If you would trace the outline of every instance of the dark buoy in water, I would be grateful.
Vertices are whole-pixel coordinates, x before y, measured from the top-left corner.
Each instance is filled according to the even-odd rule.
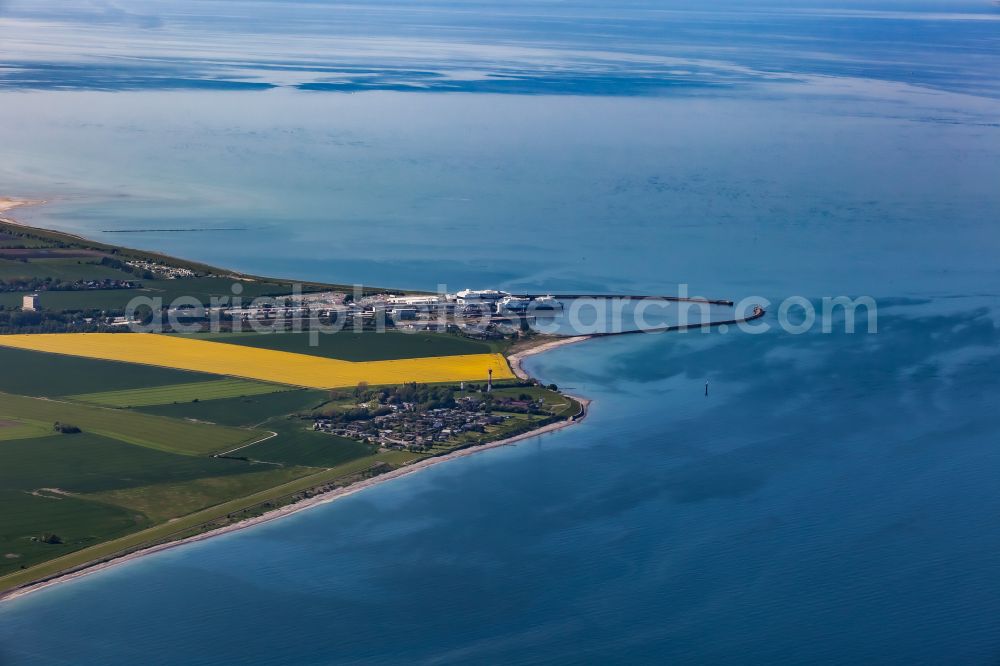
[[[709,384],[708,380],[706,380],[705,385],[705,396],[707,397],[709,394]]]

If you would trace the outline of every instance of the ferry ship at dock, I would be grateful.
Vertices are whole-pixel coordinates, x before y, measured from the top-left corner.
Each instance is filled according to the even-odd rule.
[[[498,305],[498,312],[505,313],[521,314],[530,311],[534,312],[543,311],[555,311],[563,309],[562,303],[551,296],[534,297],[536,298],[510,295],[499,300]]]

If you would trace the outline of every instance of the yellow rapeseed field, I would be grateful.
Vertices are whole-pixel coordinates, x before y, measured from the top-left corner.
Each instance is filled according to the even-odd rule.
[[[135,363],[238,377],[311,388],[333,388],[354,386],[363,381],[373,385],[398,384],[412,381],[426,383],[485,379],[490,368],[495,379],[506,379],[514,377],[502,354],[482,354],[361,362],[352,362],[293,353],[172,336],[136,333],[122,334],[79,333],[75,334],[46,334],[0,335],[0,346],[98,359]]]

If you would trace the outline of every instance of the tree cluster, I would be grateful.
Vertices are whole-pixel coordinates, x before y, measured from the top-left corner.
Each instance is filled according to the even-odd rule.
[[[60,422],[56,421],[53,425],[53,430],[62,434],[77,434],[82,432],[80,428],[74,425]]]
[[[386,387],[369,394],[369,399],[376,398],[380,404],[399,405],[406,403],[415,404],[420,411],[442,408],[451,408],[455,406],[455,392],[453,388],[444,386],[433,386],[411,382],[400,386]]]
[[[115,289],[127,289],[138,288],[140,284],[124,280],[105,279],[95,280],[77,280],[69,281],[55,278],[50,277],[14,278],[6,280],[0,280],[0,292],[15,292],[28,291],[32,292],[61,291],[108,290]]]
[[[102,321],[102,312],[88,311],[71,313],[63,312],[6,310],[0,305],[0,334],[25,333],[54,333],[71,331],[76,332],[94,332],[103,330]],[[88,317],[93,321],[87,322]]]

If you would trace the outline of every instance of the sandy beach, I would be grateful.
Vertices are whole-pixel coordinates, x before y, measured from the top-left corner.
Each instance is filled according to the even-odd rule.
[[[5,213],[16,208],[44,204],[45,200],[39,200],[15,198],[11,197],[0,196],[0,214]]]
[[[285,506],[263,515],[187,538],[146,548],[109,561],[100,563],[47,580],[0,594],[0,603],[24,596],[31,593],[89,575],[148,555],[245,529],[291,515],[321,505],[329,503],[383,483],[424,470],[432,466],[492,449],[510,445],[574,425],[583,420],[589,412],[590,400],[577,396],[568,396],[582,404],[583,413],[574,420],[561,421],[505,439],[422,460],[381,475],[292,504]],[[555,341],[520,353],[516,361],[511,356],[511,366],[519,368],[514,372],[522,372],[519,359],[563,345],[581,341],[588,338],[581,337]]]
[[[508,356],[508,361],[512,370],[517,377],[524,380],[530,379],[530,375],[522,368],[522,362],[525,358],[561,347],[582,342],[591,338],[591,336],[583,335],[581,336],[567,337],[558,339],[533,347],[520,351]],[[574,398],[580,400],[580,398]]]
[[[46,200],[29,199],[0,196],[0,222],[12,225],[25,226],[15,218],[9,217],[5,214],[18,208],[40,205],[46,203]]]

